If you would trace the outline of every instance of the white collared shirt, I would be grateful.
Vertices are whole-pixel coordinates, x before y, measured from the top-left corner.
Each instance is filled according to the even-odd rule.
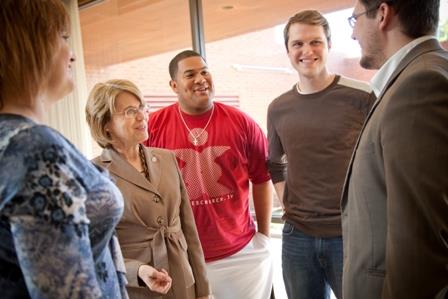
[[[418,45],[426,41],[431,39],[435,39],[435,36],[425,35],[414,40],[405,45],[388,59],[373,77],[370,82],[373,91],[377,98],[381,93],[389,79],[392,74],[396,69],[405,56],[414,48]]]

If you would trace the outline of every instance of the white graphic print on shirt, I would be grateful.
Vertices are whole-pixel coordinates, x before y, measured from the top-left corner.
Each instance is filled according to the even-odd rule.
[[[203,198],[210,199],[225,197],[231,196],[230,195],[231,190],[218,181],[222,175],[222,168],[215,160],[229,150],[230,146],[214,146],[205,148],[201,151],[187,148],[174,150],[177,157],[185,163],[185,166],[181,169],[190,200],[195,200]]]

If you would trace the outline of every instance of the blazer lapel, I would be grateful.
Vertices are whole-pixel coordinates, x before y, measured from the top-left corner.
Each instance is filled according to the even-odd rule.
[[[427,52],[441,50],[440,46],[435,39],[431,39],[418,45],[407,54],[400,63],[390,77],[388,81],[378,97],[374,103],[365,120],[362,128],[358,136],[356,144],[351,157],[347,172],[346,173],[341,200],[341,207],[344,208],[348,198],[348,184],[350,177],[354,159],[360,140],[362,134],[368,122],[376,108],[382,99],[384,94],[395,81],[404,69],[417,57]],[[374,94],[372,91],[372,97]]]
[[[433,39],[430,39],[418,45],[409,52],[403,59],[399,64],[394,72],[393,72],[385,86],[379,95],[378,99],[382,98],[384,94],[395,81],[397,78],[406,67],[419,56],[432,51],[442,50],[437,40]]]
[[[158,190],[161,179],[162,172],[161,163],[161,157],[154,152],[151,148],[144,147],[144,152],[146,160],[148,165],[148,169],[150,177],[151,183],[155,188],[157,190]]]
[[[104,149],[101,155],[101,160],[104,166],[108,169],[110,173],[125,180],[130,183],[140,187],[151,192],[158,194],[157,189],[140,173],[122,157],[122,156],[112,149]],[[151,169],[151,165],[149,165],[150,170]],[[153,176],[152,177],[150,173],[151,180]]]

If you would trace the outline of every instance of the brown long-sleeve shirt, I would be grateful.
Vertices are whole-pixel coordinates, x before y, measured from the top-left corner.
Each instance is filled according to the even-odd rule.
[[[273,101],[268,109],[269,167],[274,184],[285,180],[286,184],[283,201],[285,206],[284,219],[305,233],[313,236],[328,237],[341,235],[340,198],[347,167],[356,141],[361,128],[374,99],[367,84],[336,75],[334,81],[325,89],[313,94],[300,94],[297,90],[296,86]]]

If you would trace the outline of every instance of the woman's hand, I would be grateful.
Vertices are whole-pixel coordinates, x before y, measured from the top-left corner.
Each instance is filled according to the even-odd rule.
[[[162,294],[166,294],[169,290],[172,284],[172,280],[165,269],[158,270],[148,265],[141,265],[138,270],[138,275],[151,291],[154,291]]]

